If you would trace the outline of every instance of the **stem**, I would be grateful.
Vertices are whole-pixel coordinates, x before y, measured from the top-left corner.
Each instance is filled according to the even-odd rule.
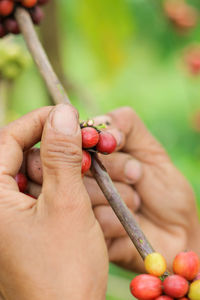
[[[48,89],[53,99],[56,104],[63,103],[71,103],[61,83],[57,77],[52,67],[42,46],[35,31],[32,21],[28,12],[24,9],[19,7],[16,11],[15,16],[25,40],[27,45],[40,72],[42,76],[46,83]]]
[[[112,208],[122,224],[135,246],[143,259],[150,253],[154,252],[153,248],[148,241],[137,223],[134,219],[128,208],[124,202],[113,184],[111,179],[108,174],[105,168],[99,160],[95,153],[92,160],[92,172],[100,188],[104,194]],[[52,67],[43,48],[34,29],[33,24],[28,12],[22,8],[17,8],[15,16],[28,47],[33,57],[40,72],[46,83],[50,93],[55,103],[71,103],[63,87],[52,68]]]
[[[154,252],[152,247],[146,238],[144,234],[137,223],[134,219],[130,211],[122,199],[120,195],[116,189],[112,181],[105,168],[98,158],[96,154],[93,154],[92,165],[91,169],[92,173],[103,193],[123,226],[143,259],[150,253]]]

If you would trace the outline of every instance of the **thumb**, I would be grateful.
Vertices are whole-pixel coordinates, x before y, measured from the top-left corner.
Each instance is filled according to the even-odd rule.
[[[86,191],[83,193],[84,186],[83,186],[81,174],[82,150],[82,146],[81,133],[77,111],[71,105],[61,104],[55,107],[50,113],[45,124],[41,144],[41,157],[43,173],[43,182],[42,193],[45,197],[45,201],[48,201],[55,206],[61,208],[67,205],[66,201],[70,198],[70,203],[79,199],[79,202],[81,197],[76,197],[76,195],[81,195],[86,193]]]

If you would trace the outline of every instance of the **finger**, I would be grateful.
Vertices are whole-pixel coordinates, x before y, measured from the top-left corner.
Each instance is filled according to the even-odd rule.
[[[100,126],[98,125],[104,124],[106,125],[106,129],[105,130],[109,132],[115,137],[117,144],[116,151],[120,150],[123,146],[125,142],[125,134],[117,128],[113,126],[112,121],[112,120],[111,116],[107,115],[101,115],[103,116],[98,116],[94,118],[94,125],[96,126]]]
[[[145,162],[154,163],[155,155],[157,160],[163,161],[163,156],[165,161],[168,156],[163,148],[147,129],[145,125],[133,110],[132,108],[128,107],[124,107],[117,109],[106,115],[98,117],[94,119],[97,124],[101,121],[102,123],[108,122],[107,130],[112,133],[118,141],[118,150],[122,150],[133,155],[137,159]]]
[[[112,111],[109,115],[112,120],[111,122],[113,127],[115,127],[125,135],[125,143],[120,146],[122,150],[129,153],[139,160],[150,163],[154,163],[155,157],[156,156],[157,161],[159,160],[163,161],[163,157],[166,162],[166,153],[162,146],[158,142],[152,135],[148,130],[142,121],[138,116],[130,107],[125,107]]]
[[[110,262],[112,262],[126,269],[128,269],[135,272],[145,272],[144,265],[144,263],[142,259],[136,249],[130,238],[126,235],[112,240],[112,242],[108,249],[109,258]]]
[[[99,223],[106,239],[111,239],[118,238],[124,236],[126,236],[126,232],[119,220],[115,214],[111,207],[107,206],[98,206],[94,208],[94,212],[95,216]]]
[[[118,182],[114,182],[115,185],[122,198],[127,205],[132,211],[136,211],[139,209],[141,202],[139,195],[137,194],[131,186]],[[89,177],[85,177],[84,179],[84,183],[91,200],[92,204],[92,206],[105,205],[109,205],[109,204],[99,187],[95,180],[94,179]]]
[[[100,159],[107,170],[112,180],[121,182],[129,184],[134,184],[138,182],[142,177],[143,171],[142,165],[139,161],[135,159],[130,155],[125,153],[120,152],[116,152],[107,156],[99,154]],[[87,175],[92,176],[91,171],[90,173],[89,171]]]
[[[1,184],[3,184],[17,190],[18,188],[13,178],[17,173],[21,166],[23,159],[23,151],[24,151],[31,147],[40,140],[42,134],[43,126],[48,115],[52,108],[53,107],[45,107],[34,111],[26,115],[4,128],[0,130],[0,139],[1,143],[0,152],[0,170]]]
[[[27,152],[26,167],[26,172],[31,181],[41,185],[43,181],[42,162],[41,163],[40,153],[40,149],[36,148],[32,148]]]
[[[45,124],[41,142],[41,156],[43,175],[43,184],[41,197],[39,197],[39,202],[44,203],[51,212],[64,212],[69,213],[73,210],[79,214],[87,209],[89,214],[91,207],[89,197],[83,184],[81,172],[82,154],[82,144],[81,131],[77,112],[71,105],[61,104],[55,107],[50,114]]]

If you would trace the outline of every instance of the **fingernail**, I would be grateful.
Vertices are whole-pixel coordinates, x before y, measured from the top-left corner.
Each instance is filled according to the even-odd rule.
[[[66,135],[72,135],[76,134],[79,127],[78,115],[76,111],[71,105],[63,104],[59,104],[53,110],[50,115],[50,122],[52,127],[59,132]]]
[[[117,143],[117,147],[119,147],[122,143],[123,139],[123,135],[122,132],[115,128],[111,129],[107,131],[112,134],[115,138]]]
[[[128,160],[125,166],[125,175],[128,183],[134,184],[135,183],[140,179],[142,174],[142,170],[141,163],[134,159],[130,160]]]

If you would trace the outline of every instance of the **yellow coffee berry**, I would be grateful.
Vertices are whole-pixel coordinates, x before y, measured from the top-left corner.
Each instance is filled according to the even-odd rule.
[[[166,270],[166,262],[164,258],[161,254],[155,252],[146,256],[144,263],[145,263],[145,268],[148,273],[155,276],[159,277],[163,275]]]
[[[190,300],[199,300],[200,298],[200,280],[195,280],[197,281],[192,282],[190,285],[188,296]]]

